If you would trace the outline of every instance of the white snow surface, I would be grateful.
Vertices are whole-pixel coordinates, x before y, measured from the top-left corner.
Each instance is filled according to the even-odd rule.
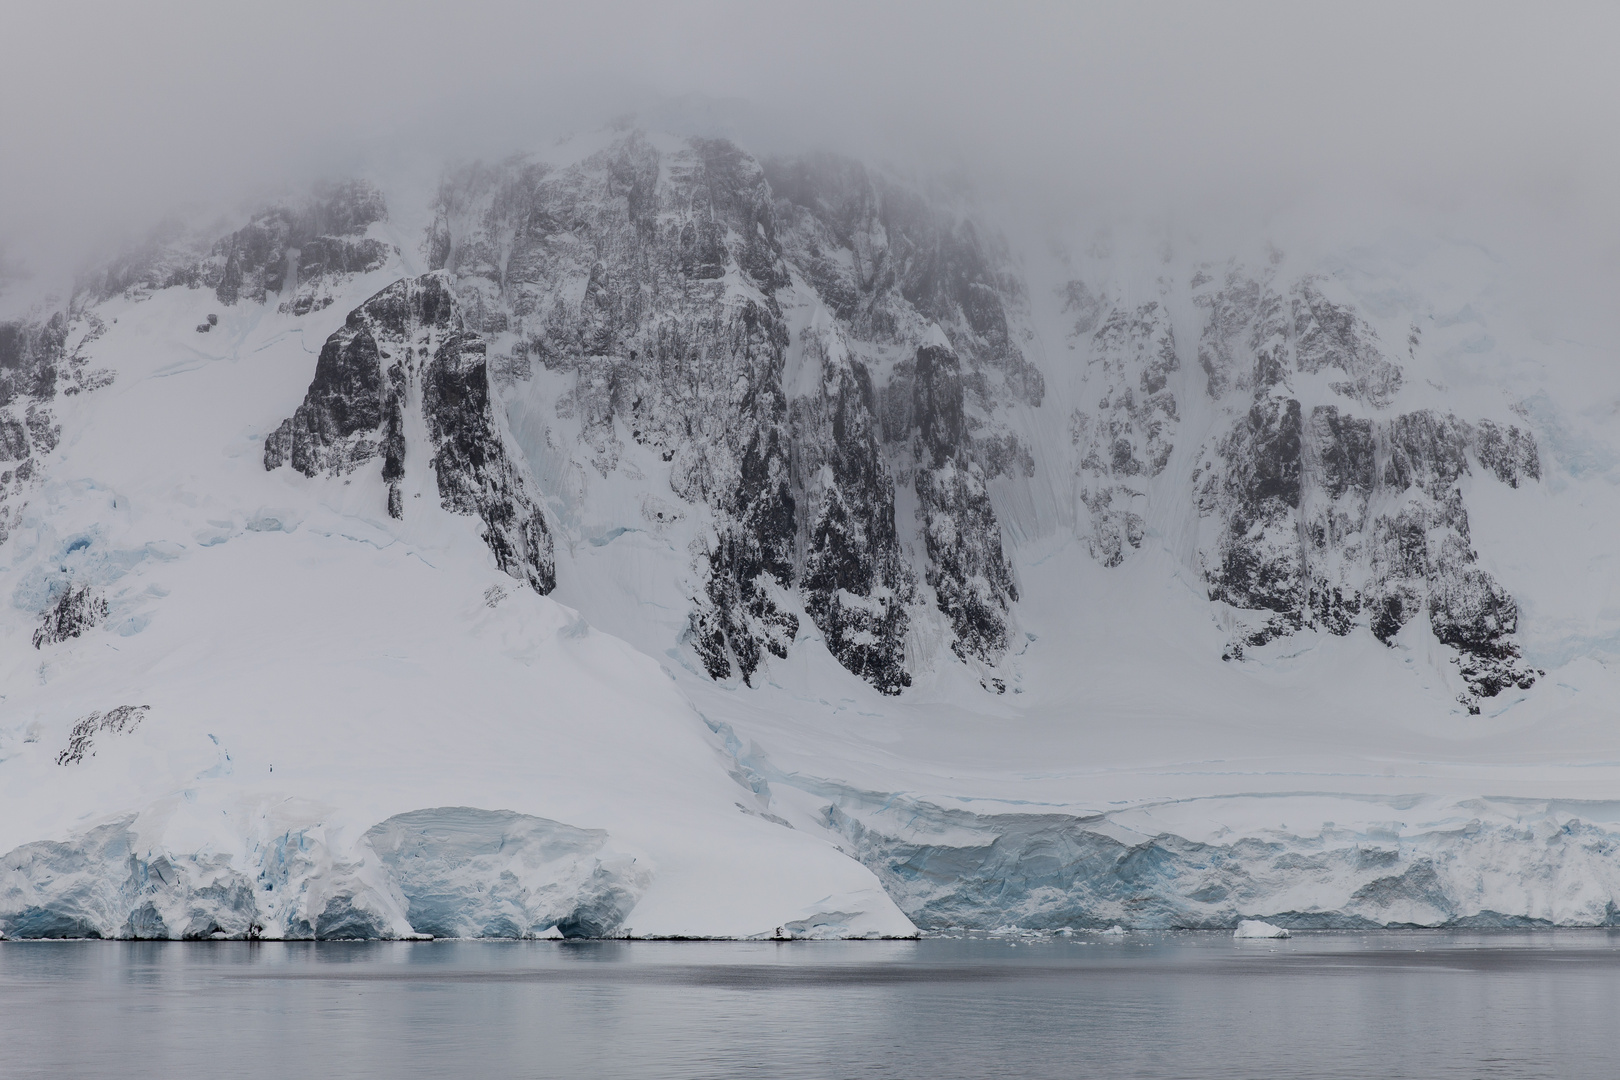
[[[807,617],[786,660],[773,659],[754,687],[709,682],[685,645],[690,543],[706,522],[656,483],[661,463],[627,439],[624,464],[603,479],[549,413],[563,386],[543,371],[507,394],[508,418],[546,497],[557,544],[557,591],[541,598],[497,570],[473,520],[441,511],[426,468],[408,473],[403,521],[389,520],[376,463],[342,480],[262,468],[263,439],[303,398],[322,342],[362,300],[417,266],[418,235],[399,232],[394,263],[351,283],[338,304],[302,318],[180,287],[100,306],[108,331],[90,350],[115,383],[53,404],[64,435],[0,558],[0,846],[0,909],[26,930],[30,911],[77,912],[69,929],[109,936],[298,936],[345,924],[362,936],[544,934],[582,927],[637,936],[904,936],[972,910],[936,886],[970,852],[1011,898],[987,925],[1234,925],[1241,915],[1326,925],[1613,921],[1620,896],[1620,771],[1620,583],[1611,564],[1620,464],[1612,349],[1516,332],[1457,246],[1352,253],[1329,265],[1337,285],[1387,316],[1393,341],[1418,307],[1439,326],[1408,388],[1473,417],[1528,400],[1545,480],[1516,490],[1480,481],[1468,501],[1482,562],[1519,601],[1525,657],[1547,675],[1470,717],[1455,705],[1457,677],[1421,619],[1390,649],[1367,635],[1286,637],[1237,664],[1220,660],[1225,635],[1187,564],[1185,523],[1152,519],[1143,549],[1112,570],[1091,559],[1077,528],[1065,423],[1082,386],[1069,359],[1056,283],[1084,269],[1151,293],[1119,269],[1028,262],[1033,355],[1048,377],[1048,400],[1021,417],[1038,466],[1034,480],[997,480],[993,496],[1019,583],[1021,643],[1001,666],[1008,693],[987,693],[977,672],[934,655],[899,698],[885,698],[835,663]],[[1129,880],[1174,900],[1151,910],[1103,894],[1075,903],[1076,860],[1108,846],[1178,858]],[[106,624],[58,646],[30,643],[51,579],[70,573],[110,597]],[[122,705],[150,706],[133,730],[98,734],[82,763],[56,764],[78,719]],[[986,853],[1022,828],[1028,842],[1001,863]],[[1187,437],[1164,481],[1187,475],[1196,440]],[[1186,355],[1198,337],[1194,313],[1174,312]],[[1242,921],[1237,937],[1287,934],[1270,923]]]

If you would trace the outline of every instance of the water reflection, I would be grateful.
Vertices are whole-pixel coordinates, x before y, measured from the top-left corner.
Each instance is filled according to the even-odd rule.
[[[1603,931],[1512,933],[1307,934],[1286,941],[1236,942],[1217,934],[827,943],[32,943],[0,943],[0,1022],[6,1030],[0,1077],[338,1076],[687,1077],[1544,1077],[1611,1077],[1620,1058],[1620,938]]]

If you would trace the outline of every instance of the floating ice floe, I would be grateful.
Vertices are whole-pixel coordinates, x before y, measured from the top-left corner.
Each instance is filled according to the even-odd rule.
[[[1288,938],[1292,935],[1287,929],[1259,920],[1244,920],[1239,923],[1233,935],[1234,939],[1273,939]]]

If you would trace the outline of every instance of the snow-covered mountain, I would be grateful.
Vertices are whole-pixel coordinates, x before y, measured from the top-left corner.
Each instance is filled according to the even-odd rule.
[[[219,229],[175,226],[0,330],[0,851],[0,931],[10,936],[889,935],[942,926],[1220,926],[1251,916],[1293,926],[1615,921],[1620,899],[1612,658],[1620,622],[1607,562],[1617,462],[1602,350],[1534,337],[1502,299],[1501,268],[1476,246],[1406,238],[1307,259],[1277,249],[1118,251],[1106,236],[1015,244],[964,199],[828,154],[758,160],[730,142],[609,131],[509,161],[452,168],[428,198],[383,177],[330,184]]]

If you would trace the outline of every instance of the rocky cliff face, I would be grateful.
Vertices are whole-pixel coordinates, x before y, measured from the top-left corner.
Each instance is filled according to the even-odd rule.
[[[783,657],[798,631],[798,619],[781,598],[795,583],[796,505],[789,476],[788,408],[780,377],[788,335],[775,294],[787,276],[770,242],[770,205],[757,165],[727,144],[700,142],[666,159],[646,140],[634,136],[555,176],[537,165],[471,170],[446,182],[429,245],[434,261],[455,271],[474,324],[503,338],[516,359],[575,374],[574,386],[555,407],[560,418],[575,421],[586,460],[604,477],[618,468],[625,436],[656,451],[669,466],[669,487],[679,498],[711,509],[714,527],[696,560],[691,630],[694,646],[711,675],[752,677],[767,651]]]
[[[429,453],[442,508],[482,519],[485,539],[501,569],[545,594],[555,585],[551,543],[546,524],[504,434],[504,425],[493,407],[484,342],[468,330],[442,273],[396,282],[350,313],[345,325],[325,341],[305,402],[266,439],[264,461],[267,470],[289,465],[308,476],[346,474],[380,457],[390,517],[404,517],[402,490],[413,440],[406,435],[419,418],[426,435],[417,451]]]
[[[807,338],[804,364],[820,366],[820,392],[797,396],[792,403],[796,487],[800,490],[803,572],[800,584],[806,610],[824,634],[830,650],[844,666],[886,693],[896,693],[912,681],[904,663],[904,646],[916,590],[913,574],[901,551],[896,527],[894,477],[883,456],[881,425],[875,413],[875,393],[869,368],[850,357],[847,344],[832,332]]]
[[[837,317],[845,340],[872,382],[888,458],[899,475],[911,479],[925,560],[918,569],[948,627],[950,648],[961,659],[992,667],[1005,655],[1016,588],[987,486],[999,474],[1032,474],[1033,460],[1003,416],[1010,407],[1041,404],[1045,382],[1020,345],[1027,335],[1024,291],[1003,247],[980,232],[972,218],[849,160],[819,155],[766,162],[766,174],[776,194],[783,249],[799,275]],[[986,686],[1005,685],[991,676]]]
[[[1531,434],[1508,422],[1468,422],[1430,408],[1400,411],[1403,365],[1356,309],[1327,299],[1317,278],[1289,282],[1232,267],[1220,278],[1200,270],[1187,292],[1203,323],[1195,353],[1213,425],[1197,444],[1190,496],[1199,521],[1196,566],[1232,635],[1226,655],[1234,659],[1279,637],[1311,628],[1342,636],[1362,628],[1388,643],[1421,614],[1440,643],[1453,648],[1465,688],[1458,700],[1471,711],[1509,686],[1529,687],[1537,674],[1523,665],[1515,639],[1518,606],[1479,563],[1471,542],[1461,481],[1476,468],[1513,487],[1540,478],[1539,456]],[[1155,301],[1127,310],[1077,281],[1066,286],[1066,308],[1075,318],[1072,338],[1088,340],[1091,357],[1085,385],[1097,406],[1076,408],[1071,427],[1092,552],[1104,565],[1117,566],[1144,536],[1143,511],[1150,501],[1187,498],[1175,485],[1155,484],[1182,435],[1181,409],[1167,383],[1182,364],[1164,307]]]
[[[1163,472],[1170,458],[1178,415],[1176,399],[1168,384],[1170,375],[1181,367],[1174,337],[1164,308],[1153,300],[1132,310],[1117,308],[1104,312],[1102,302],[1077,281],[1066,289],[1065,311],[1078,312],[1072,337],[1091,333],[1095,349],[1088,389],[1093,389],[1097,400],[1075,408],[1070,418],[1071,441],[1078,457],[1079,498],[1089,514],[1088,544],[1093,557],[1109,567],[1119,566],[1129,552],[1141,546],[1145,533],[1143,502],[1148,496],[1148,483]]]
[[[1008,309],[1020,294],[989,247],[942,212],[842,161],[760,163],[724,141],[660,142],[634,134],[563,170],[523,161],[465,170],[446,179],[426,248],[434,265],[452,270],[472,325],[491,336],[507,370],[521,380],[537,365],[573,377],[554,418],[573,430],[579,456],[604,478],[619,469],[626,438],[656,451],[668,467],[667,488],[711,522],[694,558],[689,641],[711,676],[753,678],[767,655],[785,656],[808,615],[839,662],[888,694],[909,685],[904,646],[924,588],[949,626],[956,654],[991,666],[1003,655],[1014,587],[985,483],[1000,471],[1028,466],[1027,455],[993,415],[1010,401],[1039,402],[1042,381],[1017,345]],[[918,520],[896,520],[896,480],[914,487]],[[920,565],[908,565],[903,536],[921,535]]]
[[[961,372],[957,357],[948,349],[929,345],[918,349],[914,372],[914,420],[918,428],[916,482],[929,565],[927,581],[935,590],[938,606],[947,616],[956,637],[951,646],[959,657],[994,662],[1006,648],[1009,611],[1017,597],[1010,566],[1002,550],[999,526],[989,499],[984,468],[972,458],[966,437],[966,419]]]
[[[277,295],[282,310],[299,316],[331,305],[345,283],[357,275],[381,268],[395,252],[391,246],[366,234],[371,225],[387,220],[387,206],[379,190],[363,180],[347,180],[320,185],[306,198],[274,204],[258,211],[244,227],[221,237],[197,234],[176,223],[164,225],[144,244],[92,276],[82,289],[98,299],[115,295],[141,295],[159,289],[181,286],[212,289],[221,304],[262,303]]]
[[[69,397],[110,384],[113,376],[104,368],[91,369],[85,351],[106,329],[100,317],[80,302],[42,319],[22,319],[0,323],[0,544],[4,543],[20,519],[29,492],[39,483],[43,456],[56,449],[62,431],[50,406],[58,395]]]

